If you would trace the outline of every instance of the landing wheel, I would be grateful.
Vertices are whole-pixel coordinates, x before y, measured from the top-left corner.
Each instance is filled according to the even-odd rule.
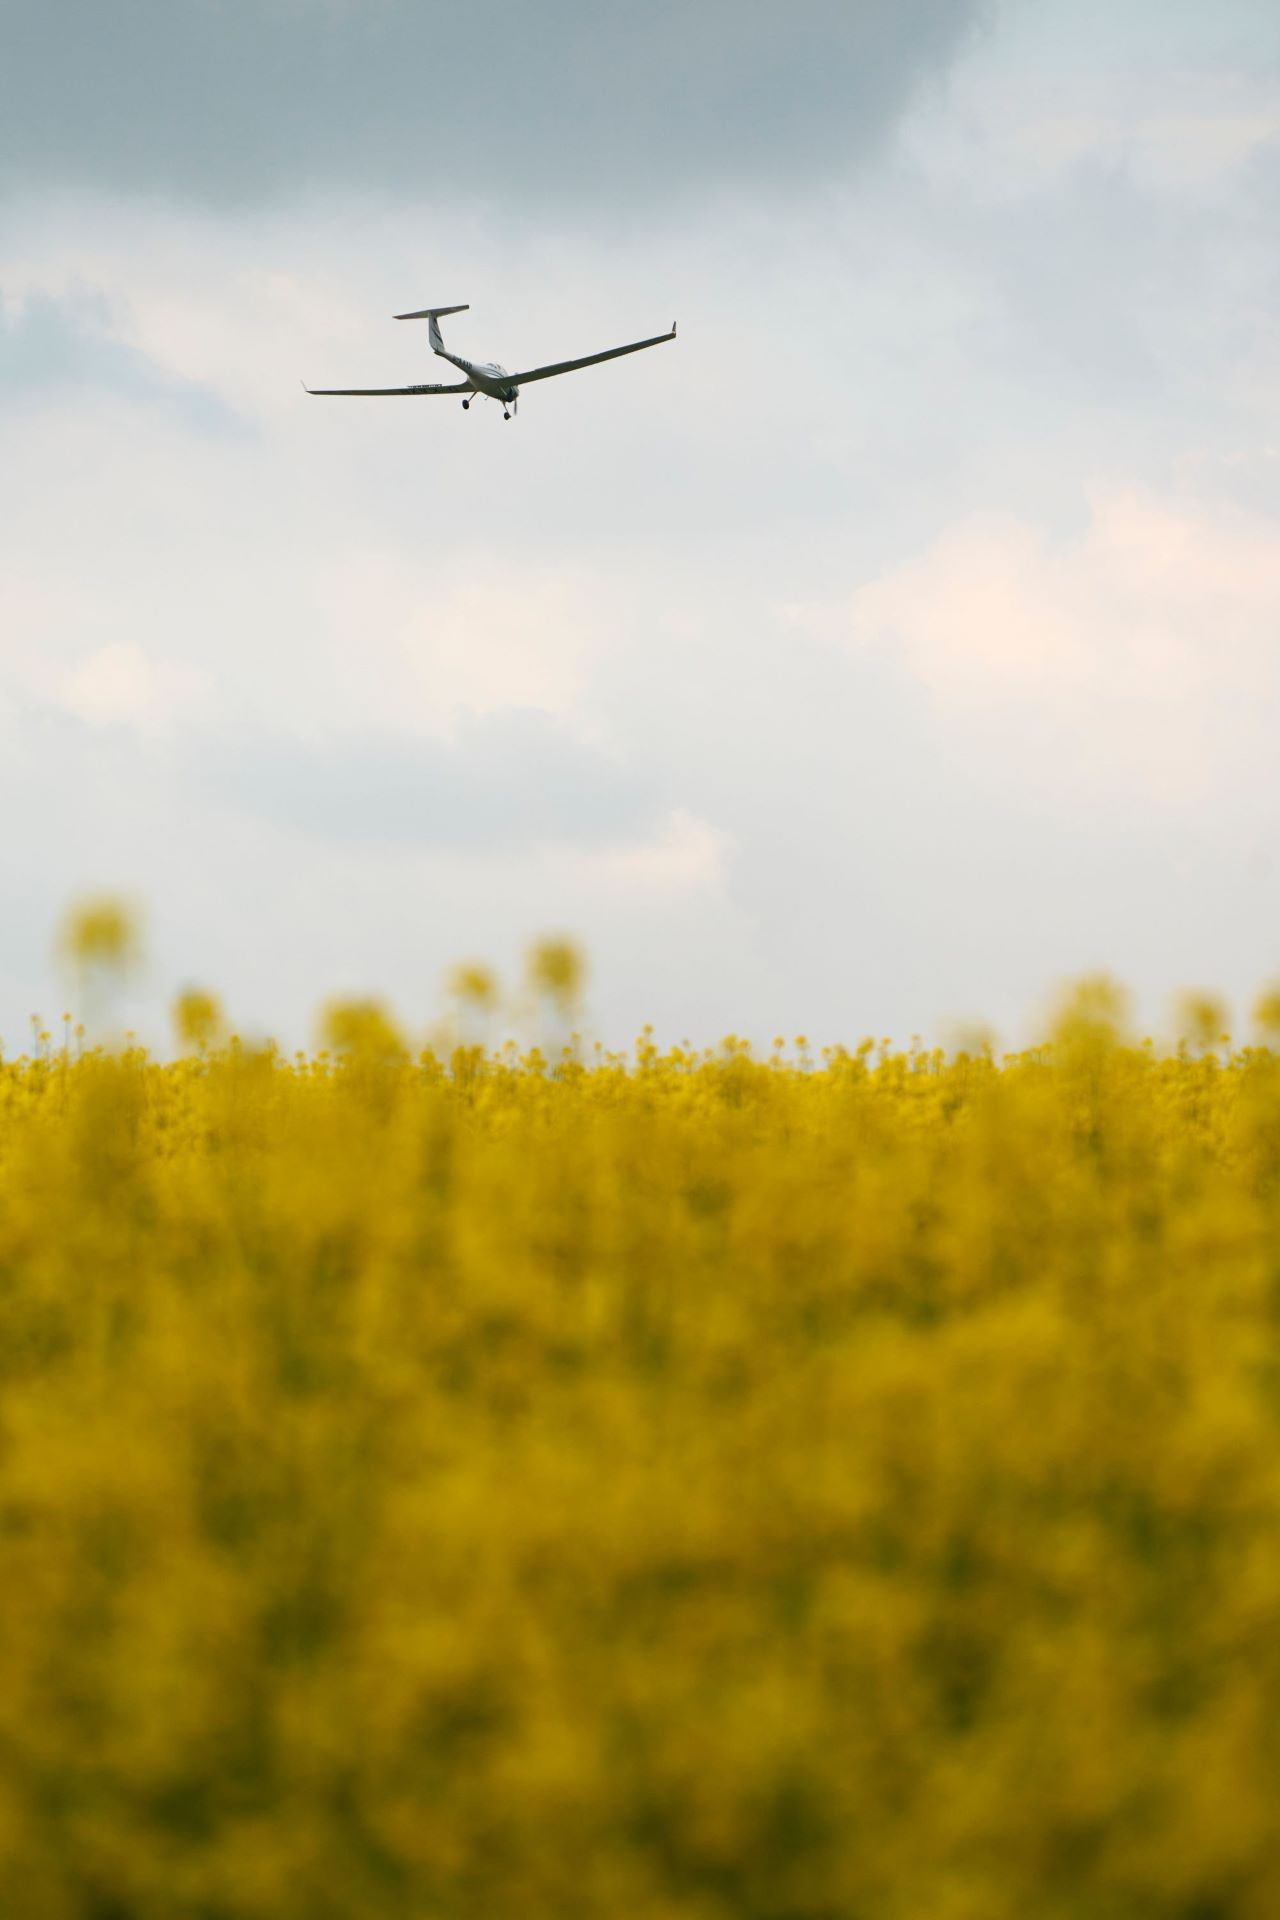
[[[504,411],[503,419],[509,421],[511,417],[510,413]]]
[[[462,404],[463,410],[468,410],[471,404],[469,399],[463,399]]]

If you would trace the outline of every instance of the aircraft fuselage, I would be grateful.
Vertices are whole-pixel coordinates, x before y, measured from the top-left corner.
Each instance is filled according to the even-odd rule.
[[[518,389],[506,369],[495,363],[473,363],[460,356],[435,348],[436,353],[446,359],[467,376],[474,391],[481,393],[507,404],[514,402],[518,394]]]

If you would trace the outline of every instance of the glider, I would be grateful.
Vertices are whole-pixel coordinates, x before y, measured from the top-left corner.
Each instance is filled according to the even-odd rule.
[[[434,353],[450,362],[466,376],[462,381],[446,384],[424,384],[390,388],[328,389],[304,389],[310,394],[323,396],[378,397],[462,394],[462,407],[467,410],[477,393],[503,402],[503,417],[508,420],[517,409],[519,390],[524,384],[565,374],[673,340],[676,336],[675,322],[669,332],[579,358],[513,373],[495,363],[475,363],[446,350],[438,323],[441,317],[470,310],[468,304],[425,309],[393,316],[399,320],[427,319],[429,326],[429,342]]]

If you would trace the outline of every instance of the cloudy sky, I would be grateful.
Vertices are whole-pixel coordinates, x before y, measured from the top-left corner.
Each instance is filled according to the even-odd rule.
[[[0,0],[0,1032],[11,1052],[64,1001],[51,935],[70,898],[106,889],[147,903],[149,967],[131,1014],[156,1039],[177,985],[214,984],[244,1030],[299,1042],[327,993],[381,992],[416,1029],[435,1015],[449,962],[485,957],[513,984],[529,937],[564,929],[590,951],[592,1030],[617,1043],[651,1019],[661,1037],[945,1035],[979,1016],[1016,1041],[1063,977],[1104,967],[1128,981],[1155,1022],[1178,985],[1218,987],[1239,1016],[1280,965],[1280,23],[1271,0],[760,0],[543,0],[186,0]],[[521,367],[681,325],[676,346],[530,389],[512,426],[492,404],[308,400],[299,387],[434,379],[424,328],[391,324],[397,310],[467,301],[448,334],[461,351]]]

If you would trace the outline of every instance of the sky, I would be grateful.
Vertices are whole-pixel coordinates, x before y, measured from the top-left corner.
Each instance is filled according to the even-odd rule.
[[[528,942],[566,932],[588,953],[587,1032],[618,1046],[651,1021],[660,1040],[947,1038],[984,1021],[1009,1045],[1031,1037],[1063,980],[1106,969],[1131,987],[1140,1023],[1158,1032],[1179,987],[1216,989],[1243,1033],[1252,995],[1280,971],[1280,14],[1268,0],[900,0],[476,2],[463,13],[428,0],[0,0],[0,1037],[11,1054],[69,1002],[54,937],[70,901],[109,892],[145,910],[147,963],[125,1011],[157,1046],[178,988],[216,988],[241,1032],[303,1045],[327,996],[382,995],[415,1034],[439,1017],[449,965],[481,958],[515,995]],[[441,377],[409,308],[469,302],[444,330],[458,351],[520,368],[680,327],[676,344],[528,390],[513,424],[491,403],[308,399],[300,385],[391,385]]]

